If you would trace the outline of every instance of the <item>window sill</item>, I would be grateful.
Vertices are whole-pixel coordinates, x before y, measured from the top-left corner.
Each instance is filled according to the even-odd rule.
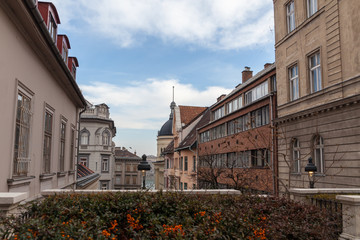
[[[29,185],[31,182],[33,178],[34,180],[35,176],[24,176],[22,177],[15,177],[11,179],[7,179],[7,182],[8,186],[26,185]]]
[[[303,175],[300,173],[290,173],[291,176],[298,176],[298,177]]]
[[[75,174],[75,170],[70,170],[69,169],[68,174],[71,175]]]
[[[64,172],[57,172],[57,177],[62,177],[66,176],[66,172],[62,171]]]
[[[40,181],[52,179],[54,175],[55,177],[56,173],[43,173],[45,174],[40,174],[39,178],[40,180]]]
[[[101,171],[101,173],[109,173],[109,171]]]

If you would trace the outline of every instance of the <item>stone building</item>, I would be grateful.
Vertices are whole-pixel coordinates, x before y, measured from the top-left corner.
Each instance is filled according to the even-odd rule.
[[[277,193],[277,164],[274,128],[272,126],[272,122],[276,114],[276,87],[275,64],[265,64],[264,69],[254,76],[248,66],[242,73],[242,84],[240,84],[229,94],[220,96],[215,104],[210,107],[210,122],[198,129],[199,139],[198,148],[199,160],[197,176],[199,188],[233,188],[268,193]]]
[[[279,151],[278,155],[279,167],[280,188],[285,191],[291,187],[307,188],[309,184],[308,177],[304,170],[310,156],[318,169],[315,177],[315,187],[329,188],[350,187],[360,187],[360,157],[359,153],[360,145],[360,59],[360,1],[356,0],[339,1],[335,0],[274,0],[276,64],[277,70],[278,106],[278,117],[277,121]]]
[[[138,172],[138,166],[141,160],[142,159],[135,154],[137,153],[131,153],[125,148],[115,147],[115,153],[114,182],[114,189],[119,190],[123,190],[140,189],[142,180],[141,175],[139,170]]]
[[[99,183],[97,189],[113,189],[114,185],[113,179],[114,157],[114,144],[112,139],[116,134],[116,128],[113,121],[110,117],[109,108],[106,104],[93,105],[89,104],[85,111],[81,113],[80,122],[80,143],[78,163],[83,165],[100,175]]]
[[[79,111],[86,106],[86,102],[68,65],[68,51],[70,47],[69,39],[57,34],[60,24],[60,19],[55,6],[48,2],[39,2],[32,0],[5,0],[0,2],[0,30],[1,34],[0,77],[1,122],[0,131],[3,136],[0,141],[0,149],[2,156],[0,172],[0,207],[3,211],[2,198],[11,199],[12,203],[23,199],[30,200],[39,197],[42,190],[49,189],[74,188],[76,178],[75,169]],[[57,43],[64,40],[66,44],[59,48]]]

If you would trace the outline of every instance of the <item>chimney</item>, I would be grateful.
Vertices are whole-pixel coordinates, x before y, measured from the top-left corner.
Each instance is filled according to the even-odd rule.
[[[253,71],[250,70],[250,67],[245,66],[245,68],[242,72],[242,83],[244,83],[249,79],[253,76],[252,75]]]
[[[223,94],[217,98],[217,102],[221,101],[223,99],[225,99],[223,98],[227,95]]]
[[[264,65],[264,69],[265,69],[272,65],[271,63],[265,63]]]
[[[127,149],[124,147],[122,147],[123,152],[125,150]]]

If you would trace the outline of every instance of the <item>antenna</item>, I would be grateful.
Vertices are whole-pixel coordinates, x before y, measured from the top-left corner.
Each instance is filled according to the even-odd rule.
[[[174,101],[174,85],[173,87],[173,103]]]

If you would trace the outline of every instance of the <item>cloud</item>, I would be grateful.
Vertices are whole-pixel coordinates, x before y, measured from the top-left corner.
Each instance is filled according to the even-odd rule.
[[[166,42],[194,45],[212,49],[239,49],[272,42],[273,37],[270,29],[273,29],[273,9],[271,0],[163,0],[107,0],[103,1],[93,0],[53,0],[59,12],[63,27],[68,30],[89,31],[107,38],[122,47],[129,47],[140,44],[148,38],[159,38]]]
[[[174,79],[163,80],[159,79],[149,79],[143,82],[134,82],[128,86],[122,86],[98,82],[94,82],[88,85],[82,85],[80,86],[86,99],[94,104],[106,103],[110,108],[110,113],[111,117],[115,122],[116,128],[159,130],[164,122],[167,120],[170,113],[170,103],[172,100],[172,86],[175,86],[175,102],[179,105],[204,106],[209,106],[215,103],[217,97],[224,93],[228,93],[232,90],[214,86],[209,87],[202,91],[195,89],[193,85],[189,84],[181,84],[178,80]]]

